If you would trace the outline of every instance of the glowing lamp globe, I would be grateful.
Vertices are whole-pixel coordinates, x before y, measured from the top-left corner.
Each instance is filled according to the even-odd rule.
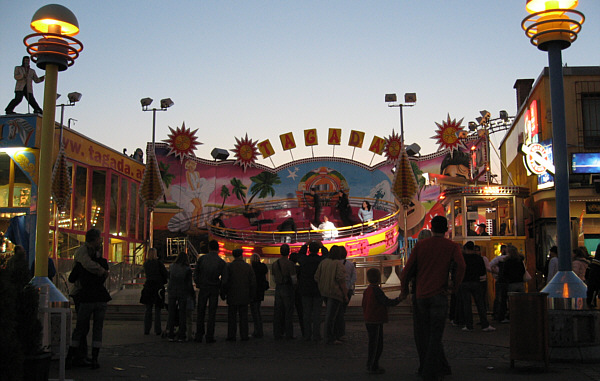
[[[79,25],[76,17],[71,11],[62,5],[54,4],[49,4],[37,10],[32,18],[30,26],[36,33],[25,37],[24,42],[31,57],[38,67],[45,70],[47,64],[57,65],[59,71],[63,71],[73,64],[76,59],[83,48],[81,42],[71,36],[73,36],[79,33]]]
[[[33,30],[40,33],[56,33],[68,36],[73,36],[79,34],[79,25],[76,16],[67,8],[61,5],[55,4],[49,4],[39,9],[34,15],[30,25]]]
[[[584,15],[580,12],[575,10],[578,4],[578,0],[528,0],[526,6],[526,10],[531,14],[522,21],[522,27],[533,45],[537,46],[541,50],[548,51],[548,45],[551,43],[559,44],[560,49],[566,49],[575,41],[585,19]]]
[[[530,13],[534,13],[538,12],[551,10],[556,9],[572,9],[576,8],[578,4],[578,0],[528,0],[526,6],[526,10]]]

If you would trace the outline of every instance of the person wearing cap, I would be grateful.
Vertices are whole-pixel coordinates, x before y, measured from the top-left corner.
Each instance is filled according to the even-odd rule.
[[[479,225],[478,223],[479,231],[479,236],[489,236],[489,235],[486,230],[486,224],[484,223],[480,223]]]

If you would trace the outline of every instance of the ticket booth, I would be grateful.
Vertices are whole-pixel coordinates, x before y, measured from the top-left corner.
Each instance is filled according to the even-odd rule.
[[[508,244],[514,245],[525,258],[526,267],[535,269],[535,253],[526,253],[526,241],[524,208],[523,204],[525,199],[529,196],[529,190],[523,187],[511,186],[485,185],[487,186],[467,186],[449,187],[442,191],[440,196],[449,224],[449,238],[463,246],[468,241],[472,241],[481,248],[482,254],[490,260],[500,255],[500,246]],[[494,283],[488,273],[488,295],[492,300],[494,293]]]

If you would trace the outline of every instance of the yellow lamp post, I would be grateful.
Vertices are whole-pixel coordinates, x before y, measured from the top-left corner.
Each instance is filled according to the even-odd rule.
[[[533,45],[537,46],[540,50],[548,52],[549,62],[549,75],[552,113],[553,153],[555,169],[556,216],[559,271],[542,291],[547,292],[553,308],[583,309],[586,296],[586,285],[572,272],[571,251],[571,244],[569,180],[563,79],[561,51],[567,48],[575,41],[585,19],[584,15],[580,12],[575,10],[578,4],[578,0],[528,0],[525,8],[531,14],[522,21],[522,27]]]
[[[48,278],[49,232],[48,228],[50,220],[50,198],[52,186],[52,176],[55,112],[58,71],[63,71],[73,64],[83,48],[82,43],[72,37],[79,32],[78,22],[74,14],[62,5],[52,4],[42,7],[34,14],[30,26],[36,33],[26,36],[23,41],[32,60],[41,69],[45,69],[45,82],[38,176],[38,190],[36,206],[37,211],[35,249],[35,275],[31,283],[40,290],[40,306],[53,308],[61,314],[61,333],[59,378],[64,381],[66,330],[66,316],[68,309],[69,301],[54,285]],[[43,338],[42,345],[46,348],[49,344],[49,327],[48,310],[43,310]]]
[[[51,4],[42,7],[34,14],[30,26],[36,33],[27,36],[23,39],[28,52],[38,67],[45,70],[45,81],[42,124],[40,144],[39,170],[37,203],[36,238],[36,248],[35,277],[47,278],[48,270],[49,236],[51,182],[54,135],[54,128],[58,71],[63,71],[72,65],[83,48],[82,43],[72,37],[79,32],[78,22],[75,16],[69,9],[57,4]]]

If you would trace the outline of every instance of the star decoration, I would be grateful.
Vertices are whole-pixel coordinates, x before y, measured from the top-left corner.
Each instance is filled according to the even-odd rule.
[[[387,162],[392,163],[396,162],[399,159],[402,145],[402,137],[393,131],[389,137],[385,138],[386,144],[384,151],[385,155],[387,159]]]
[[[437,142],[440,146],[438,151],[448,147],[451,151],[457,149],[461,142],[459,136],[463,136],[463,127],[461,124],[464,118],[462,118],[457,122],[455,118],[451,120],[449,114],[446,121],[442,121],[441,125],[436,122],[438,129],[436,132],[436,136],[430,137],[433,139],[437,139]]]
[[[184,121],[180,129],[178,126],[175,130],[170,127],[169,128],[171,132],[168,136],[168,139],[162,141],[168,144],[169,151],[167,156],[172,155],[180,159],[181,163],[185,156],[195,156],[194,151],[197,147],[197,145],[204,144],[197,141],[195,134],[198,130],[190,131],[192,130],[185,127],[185,123]]]
[[[253,166],[257,159],[259,152],[257,146],[258,141],[254,141],[248,138],[246,133],[245,138],[240,139],[236,138],[236,144],[231,151],[234,152],[236,159],[234,163],[235,165],[239,165],[244,168],[244,173],[248,167]]]

